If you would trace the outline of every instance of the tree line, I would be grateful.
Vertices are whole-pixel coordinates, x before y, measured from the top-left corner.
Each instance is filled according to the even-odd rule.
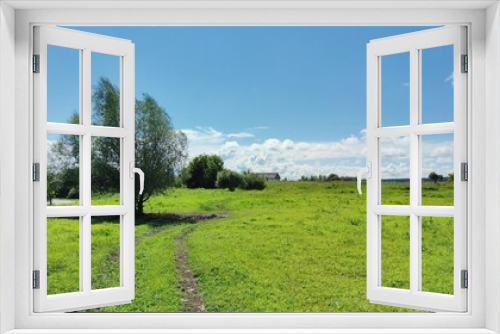
[[[301,176],[300,181],[326,182],[343,181],[356,181],[357,179],[356,177],[346,176],[339,176],[333,173],[328,175],[321,175]],[[428,175],[428,179],[432,181],[436,184],[439,181],[443,181],[445,180],[444,176],[433,171]],[[454,182],[454,172],[448,174],[447,181]]]
[[[346,181],[355,181],[357,177],[345,176],[339,176],[336,174],[331,173],[333,174],[325,175],[315,175],[307,176],[303,175],[299,180],[300,181],[304,181],[323,182]]]
[[[439,181],[444,181],[444,179],[443,175],[439,174],[438,174],[434,171],[428,175],[428,179],[432,181],[436,184]],[[453,173],[448,173],[447,181],[453,182],[454,180],[454,173],[452,172]]]
[[[266,180],[262,177],[250,171],[246,171],[242,173],[224,168],[224,161],[219,156],[202,154],[192,159],[186,167],[182,169],[177,182],[177,186],[184,186],[191,189],[198,188],[213,189],[217,188],[224,189],[228,189],[233,192],[238,188],[244,190],[263,190],[266,186]]]

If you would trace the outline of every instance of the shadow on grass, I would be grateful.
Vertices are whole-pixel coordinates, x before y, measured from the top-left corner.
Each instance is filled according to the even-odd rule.
[[[226,214],[190,214],[168,213],[146,213],[148,214],[138,215],[136,213],[136,225],[141,225],[146,224],[155,226],[164,225],[194,224],[206,220],[226,218],[229,216]]]
[[[190,214],[168,213],[145,213],[147,214],[140,215],[136,214],[135,224],[136,226],[141,225],[160,226],[171,225],[171,226],[183,224],[193,224],[208,220],[226,218],[230,215],[224,214]],[[120,224],[120,216],[93,216],[91,220],[91,224]],[[79,218],[64,218],[67,219],[73,219],[78,222]]]

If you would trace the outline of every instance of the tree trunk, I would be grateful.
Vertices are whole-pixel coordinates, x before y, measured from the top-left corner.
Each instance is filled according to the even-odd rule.
[[[137,204],[136,213],[138,216],[142,216],[144,213],[144,196],[141,194],[138,195]]]

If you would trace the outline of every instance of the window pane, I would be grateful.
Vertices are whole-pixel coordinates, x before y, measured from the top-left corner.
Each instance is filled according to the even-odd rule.
[[[91,58],[92,102],[92,125],[115,127],[120,127],[120,57],[100,53],[92,52]]]
[[[80,260],[79,256],[80,252],[80,218],[77,217],[73,218],[47,218],[47,293],[48,295],[80,291],[80,287],[79,266]]]
[[[92,205],[120,205],[120,138],[102,137],[92,137],[92,151],[91,178],[92,200]]]
[[[422,172],[422,205],[445,206],[454,206],[454,134],[438,134],[436,135],[425,135],[421,136]]]
[[[385,287],[408,289],[410,288],[410,217],[406,216],[381,216],[381,285]]]
[[[410,125],[410,82],[409,51],[404,53],[382,56],[381,59],[381,119],[383,127]]]
[[[454,285],[453,281],[454,271],[454,219],[450,217],[421,217],[422,231],[422,291],[449,294],[453,294]]]
[[[109,217],[91,217],[91,264],[92,268],[91,289],[100,289],[120,286],[120,223],[121,219],[120,216],[113,216]]]
[[[380,139],[381,169],[381,205],[410,205],[410,158],[409,160],[410,144],[409,137],[389,137]]]
[[[80,136],[74,135],[47,134],[47,206],[72,206],[79,205],[80,191]]]
[[[422,91],[421,95],[422,105],[422,123],[429,123],[452,122],[454,121],[454,54],[454,49],[453,45],[439,47],[421,50],[421,68]]]
[[[80,50],[57,46],[47,45],[47,121],[50,122],[62,123],[79,124],[80,96]]]

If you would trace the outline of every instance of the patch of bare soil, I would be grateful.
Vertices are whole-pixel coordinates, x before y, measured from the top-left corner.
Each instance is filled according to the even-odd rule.
[[[175,261],[179,279],[179,283],[181,288],[182,294],[181,300],[183,304],[183,312],[197,313],[202,312],[206,312],[204,302],[200,294],[198,286],[193,271],[189,266],[184,242],[188,234],[195,230],[191,229],[176,238],[177,247],[175,255]]]

